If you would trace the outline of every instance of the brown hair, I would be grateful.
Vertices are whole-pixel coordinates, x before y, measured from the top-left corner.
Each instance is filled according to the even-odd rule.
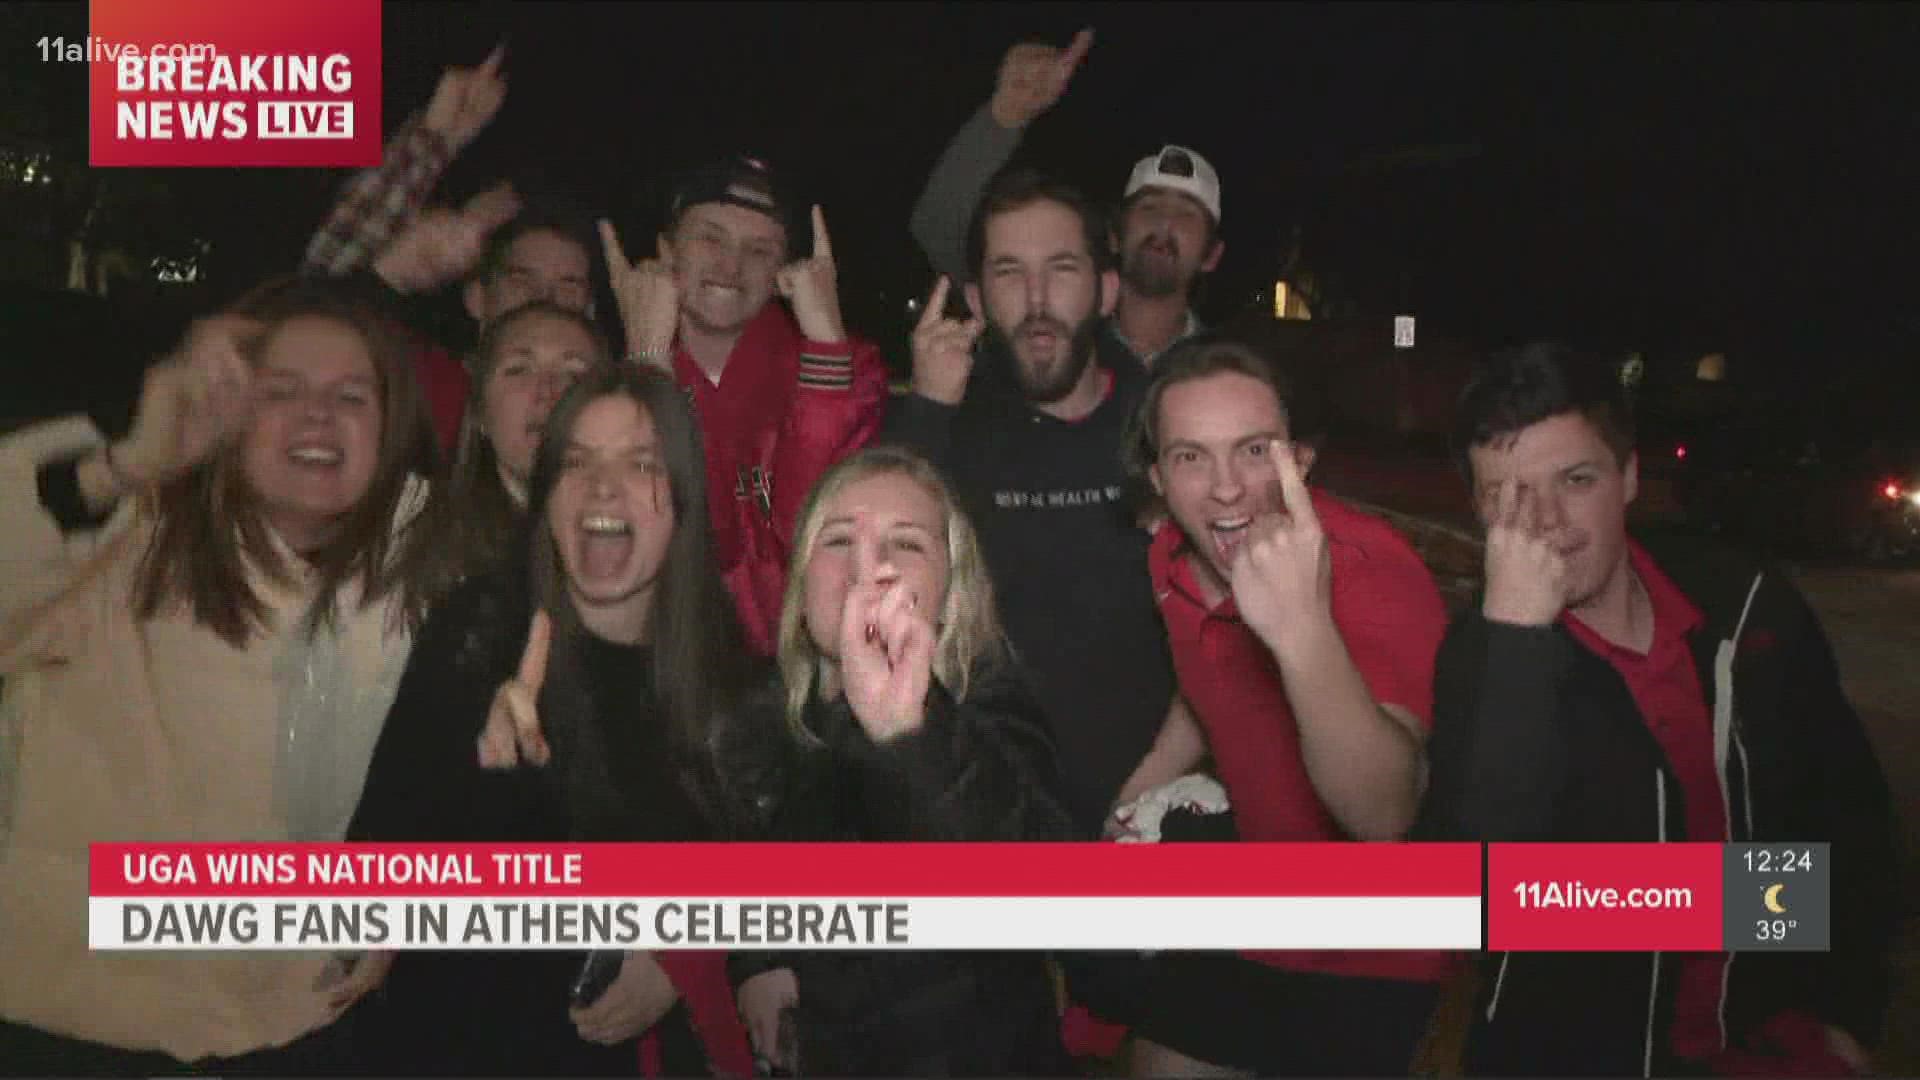
[[[548,301],[536,300],[515,308],[488,326],[474,355],[471,382],[452,468],[436,513],[444,514],[442,555],[450,562],[449,573],[459,577],[500,565],[509,558],[523,523],[525,509],[515,502],[500,480],[498,454],[485,431],[485,395],[498,363],[502,341],[508,331],[529,317],[548,317],[572,323],[585,330],[593,344],[592,367],[597,368],[608,362],[607,342],[586,316]]]
[[[529,581],[534,607],[549,612],[554,628],[548,683],[542,695],[561,694],[580,679],[578,639],[586,633],[567,584],[567,575],[546,513],[562,474],[571,435],[587,407],[607,397],[626,397],[648,415],[654,428],[674,515],[673,531],[655,585],[647,626],[653,665],[653,687],[666,718],[670,745],[681,755],[697,754],[706,745],[712,716],[730,706],[751,677],[732,604],[714,562],[705,455],[691,401],[669,375],[644,365],[609,365],[581,377],[556,404],[545,426],[529,485]],[[576,721],[544,707],[541,714],[569,727]]]
[[[1146,477],[1157,460],[1160,443],[1160,407],[1166,391],[1179,384],[1227,373],[1243,375],[1269,386],[1291,431],[1294,426],[1292,385],[1276,363],[1245,343],[1219,338],[1197,338],[1181,343],[1156,363],[1154,375],[1130,423],[1121,445],[1127,474],[1136,487],[1150,489]]]
[[[245,344],[248,361],[257,366],[269,341],[290,320],[303,317],[329,318],[357,332],[372,358],[383,410],[377,462],[367,492],[347,514],[337,535],[309,557],[319,585],[306,627],[311,634],[332,619],[338,592],[353,579],[360,581],[362,607],[399,595],[406,624],[416,625],[438,584],[420,514],[396,525],[410,474],[433,462],[432,437],[405,343],[385,319],[336,284],[300,279],[279,279],[259,288],[234,305],[231,312],[263,322],[265,331]],[[292,584],[293,572],[272,546],[257,494],[250,489],[242,470],[237,439],[151,495],[158,523],[136,575],[134,598],[136,616],[147,620],[176,605],[184,605],[195,620],[237,648],[244,647],[254,632],[268,627],[269,610],[247,578],[250,563],[276,583]]]

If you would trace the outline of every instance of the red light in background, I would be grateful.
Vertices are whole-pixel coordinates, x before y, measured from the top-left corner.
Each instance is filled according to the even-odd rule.
[[[1883,495],[1889,499],[1899,499],[1902,494],[1900,487],[1897,483],[1890,481],[1883,485],[1881,490]]]
[[[1687,457],[1688,452],[1685,445],[1678,445],[1675,450],[1675,455],[1676,459],[1683,460]]]

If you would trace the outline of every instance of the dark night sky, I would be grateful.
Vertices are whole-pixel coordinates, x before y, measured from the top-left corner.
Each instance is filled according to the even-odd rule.
[[[448,178],[457,195],[501,172],[545,174],[635,231],[653,228],[663,174],[733,149],[758,152],[793,174],[825,204],[849,291],[896,305],[927,282],[904,222],[928,166],[958,124],[989,94],[1000,53],[1022,35],[1064,42],[1078,26],[1094,25],[1098,40],[1064,101],[1032,129],[1024,153],[1111,199],[1134,159],[1174,140],[1208,154],[1223,176],[1227,260],[1209,292],[1209,314],[1223,318],[1271,282],[1283,237],[1303,228],[1309,265],[1338,273],[1372,314],[1415,311],[1432,325],[1487,345],[1542,333],[1657,352],[1709,350],[1906,371],[1920,339],[1909,253],[1916,223],[1920,13],[1909,7],[1658,5],[929,4],[387,3],[384,55],[388,127],[426,100],[441,65],[474,62],[504,33],[511,90],[501,117]],[[208,231],[247,237],[295,232],[321,208],[284,202],[237,208]],[[1385,170],[1366,163],[1407,148],[1439,148],[1424,164]]]

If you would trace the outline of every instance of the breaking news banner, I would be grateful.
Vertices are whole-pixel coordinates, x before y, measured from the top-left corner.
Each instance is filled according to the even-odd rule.
[[[1216,949],[1471,950],[1481,947],[1481,851],[1477,845],[1243,844],[1024,844],[158,845],[96,844],[90,849],[90,946],[112,950],[327,949],[542,950],[546,949],[1099,950]]]
[[[44,61],[76,60],[89,64],[89,162],[91,166],[361,167],[379,164],[382,139],[380,0],[90,0],[88,40],[41,47]]]

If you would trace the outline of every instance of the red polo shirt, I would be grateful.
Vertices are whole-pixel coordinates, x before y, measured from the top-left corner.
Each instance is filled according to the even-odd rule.
[[[1727,838],[1726,810],[1714,758],[1712,717],[1699,680],[1689,639],[1705,622],[1699,609],[1664,575],[1643,548],[1629,541],[1629,562],[1648,594],[1653,614],[1653,641],[1645,655],[1608,642],[1571,615],[1562,620],[1577,641],[1613,666],[1625,682],[1651,734],[1656,738],[1681,785],[1687,841],[1724,842]],[[1695,953],[1681,957],[1671,1041],[1675,1054],[1699,1061],[1722,1050],[1718,1020],[1724,953]]]
[[[1194,569],[1183,532],[1170,521],[1157,528],[1149,559],[1155,592],[1166,627],[1180,688],[1205,731],[1219,777],[1229,793],[1240,838],[1258,842],[1324,842],[1350,839],[1333,820],[1312,786],[1302,756],[1298,730],[1275,659],[1240,617],[1231,595],[1209,606]],[[1332,566],[1332,616],[1351,657],[1376,702],[1401,706],[1430,726],[1434,662],[1448,620],[1443,601],[1424,563],[1403,537],[1381,520],[1359,512],[1316,490],[1312,501],[1327,536]],[[1242,955],[1283,969],[1422,981],[1443,979],[1452,969],[1453,957],[1439,952],[1248,952]]]

